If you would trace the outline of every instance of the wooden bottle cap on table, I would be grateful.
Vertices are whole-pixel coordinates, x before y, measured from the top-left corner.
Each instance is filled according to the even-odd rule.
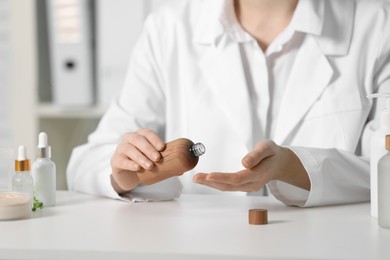
[[[268,213],[266,209],[250,209],[249,212],[249,224],[256,225],[261,225],[268,224]]]

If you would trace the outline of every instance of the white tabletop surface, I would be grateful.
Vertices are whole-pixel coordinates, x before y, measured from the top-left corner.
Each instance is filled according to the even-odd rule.
[[[369,204],[361,204],[301,209],[303,208],[288,207],[270,197],[247,197],[223,195],[184,195],[175,201],[148,203],[130,203],[71,192],[58,192],[57,206],[37,213],[30,219],[14,221],[0,221],[0,259],[390,259],[390,230],[379,228],[375,218],[370,217]],[[268,208],[269,225],[257,226],[248,224],[248,212],[250,208]]]

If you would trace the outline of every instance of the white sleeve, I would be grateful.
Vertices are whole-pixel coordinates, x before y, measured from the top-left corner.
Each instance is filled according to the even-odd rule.
[[[165,101],[160,69],[160,54],[158,33],[154,25],[153,18],[150,16],[145,23],[145,28],[133,51],[125,83],[121,93],[112,103],[100,122],[98,128],[88,137],[88,143],[74,149],[67,170],[68,189],[83,192],[118,199],[128,199],[134,201],[167,200],[178,197],[183,187],[177,177],[171,178],[163,182],[148,186],[140,186],[127,194],[120,196],[113,189],[110,179],[111,172],[110,160],[123,135],[127,132],[133,132],[140,128],[148,128],[157,132],[164,139],[165,127]]]
[[[310,192],[279,181],[271,181],[268,186],[272,194],[278,199],[288,205],[292,205],[305,207],[360,202],[368,201],[370,197],[370,193],[369,158],[356,156],[355,154],[335,149],[327,149],[295,147],[289,147],[299,158],[309,175],[311,183],[311,188]]]
[[[112,187],[110,178],[111,172],[110,159],[117,145],[96,145],[89,143],[75,148],[72,154],[67,171],[67,176],[68,188],[75,191],[122,200],[128,200],[133,202],[148,201],[158,201],[169,200],[177,198],[180,196],[182,189],[182,185],[178,177],[173,177],[155,184],[146,186],[140,186],[128,193],[120,196]]]

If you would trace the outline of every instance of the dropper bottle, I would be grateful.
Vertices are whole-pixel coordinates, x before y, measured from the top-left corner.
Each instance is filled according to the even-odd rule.
[[[370,184],[371,216],[378,217],[378,162],[381,157],[386,154],[385,143],[385,136],[390,134],[390,93],[377,93],[366,96],[369,98],[385,98],[385,106],[380,114],[380,124],[378,128],[373,134],[371,138],[370,145]]]
[[[386,228],[390,228],[390,135],[386,135],[385,143],[385,147],[388,152],[379,160],[378,165],[378,223],[380,227]]]
[[[37,151],[37,157],[36,161],[32,164],[32,175],[34,182],[34,192],[37,199],[42,202],[45,207],[50,206],[55,206],[56,202],[56,167],[55,163],[51,159],[51,148],[48,144],[47,133],[41,132],[39,136]]]
[[[17,192],[25,193],[29,195],[30,196],[31,204],[32,206],[33,200],[33,180],[31,175],[30,172],[31,167],[30,166],[30,161],[27,157],[26,152],[26,146],[22,145],[18,147],[18,155],[16,160],[15,161],[15,174],[12,179],[12,191]]]

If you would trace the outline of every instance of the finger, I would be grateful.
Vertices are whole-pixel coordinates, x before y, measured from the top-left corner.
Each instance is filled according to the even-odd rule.
[[[127,158],[134,161],[143,168],[147,170],[151,169],[153,166],[154,165],[152,161],[147,158],[138,148],[131,144],[127,144],[121,149],[123,149],[121,153],[122,157],[129,157]]]
[[[254,175],[251,171],[247,170],[243,170],[235,173],[224,173],[216,172],[207,174],[201,173],[198,174],[193,177],[193,181],[198,182],[216,182],[225,184],[236,185],[241,185],[247,183],[252,182],[256,179]]]
[[[255,192],[260,190],[261,186],[256,183],[252,182],[243,184],[241,185],[234,185],[223,183],[216,182],[210,181],[205,181],[199,182],[198,183],[209,187],[217,189],[221,191],[236,191],[251,192]]]
[[[120,170],[135,171],[136,171],[140,170],[141,166],[134,161],[130,159],[126,156],[115,156],[112,161],[112,164],[113,168]]]
[[[273,141],[267,140],[261,142],[257,144],[253,150],[244,157],[242,161],[242,165],[246,168],[251,168],[257,165],[263,160],[275,154],[277,147],[277,146]]]
[[[141,128],[137,130],[137,132],[138,134],[144,136],[149,142],[149,143],[153,145],[156,150],[161,151],[165,148],[165,144],[161,138],[157,135],[157,133],[149,129]]]
[[[161,158],[161,155],[157,149],[151,144],[147,138],[141,135],[129,135],[126,141],[125,142],[132,145],[138,149],[141,152],[150,160],[156,162]]]
[[[206,178],[208,174],[203,173],[199,173],[194,175],[192,181],[193,179],[193,182],[199,183],[203,181],[205,181]]]

